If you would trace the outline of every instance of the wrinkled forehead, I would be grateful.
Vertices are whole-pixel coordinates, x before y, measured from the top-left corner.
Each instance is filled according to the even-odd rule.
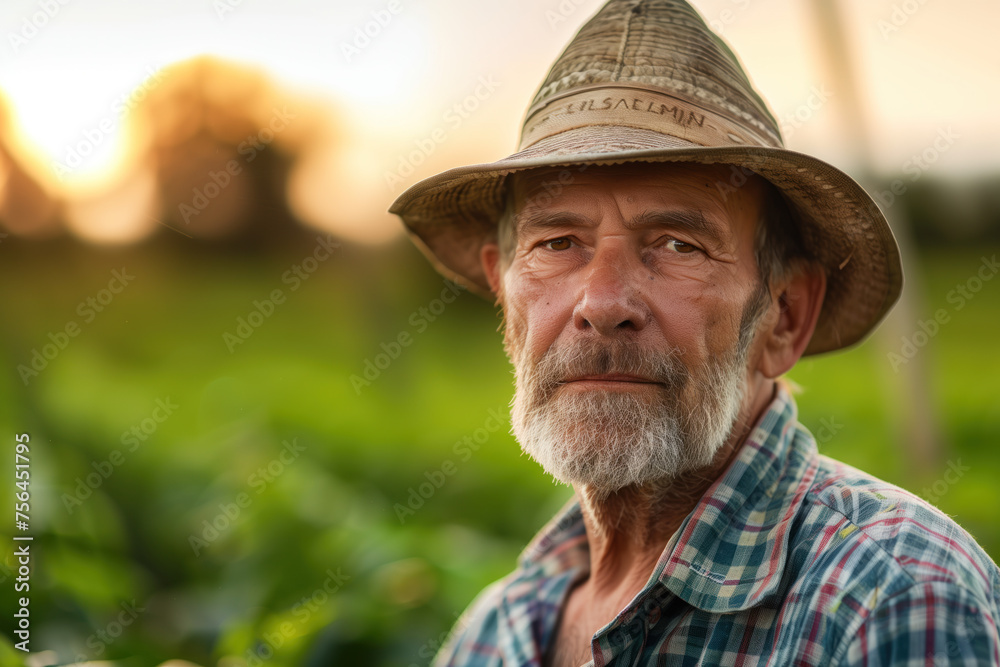
[[[636,208],[651,207],[684,208],[728,219],[747,218],[756,220],[769,186],[767,181],[750,171],[732,165],[684,163],[627,163],[616,165],[587,165],[534,169],[515,173],[507,178],[507,195],[516,221],[540,212],[554,212],[582,207],[602,196],[633,204]]]

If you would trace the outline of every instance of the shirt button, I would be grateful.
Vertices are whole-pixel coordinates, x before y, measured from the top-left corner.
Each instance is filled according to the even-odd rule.
[[[661,612],[659,607],[654,607],[649,611],[648,616],[648,624],[651,626],[655,626],[659,621],[661,617]]]

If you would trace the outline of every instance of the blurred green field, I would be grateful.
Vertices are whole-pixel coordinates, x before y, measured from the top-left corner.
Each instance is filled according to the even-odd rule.
[[[179,657],[201,665],[329,665],[426,665],[456,616],[483,586],[510,571],[523,545],[570,495],[521,454],[506,426],[490,433],[491,411],[505,414],[513,386],[493,306],[469,294],[435,304],[447,286],[405,242],[377,250],[344,245],[295,289],[281,276],[313,251],[316,236],[305,236],[295,245],[257,256],[160,243],[115,250],[51,244],[0,246],[0,305],[4,316],[1,431],[13,450],[13,433],[31,434],[33,573],[31,583],[32,650],[50,650],[47,665],[98,659],[140,667]],[[815,431],[835,422],[835,435],[821,443],[821,451],[925,496],[953,460],[971,468],[935,502],[974,535],[995,559],[1000,555],[1000,473],[997,326],[1000,322],[1000,280],[989,282],[958,312],[947,300],[948,291],[969,278],[994,248],[939,251],[924,260],[920,320],[948,308],[953,316],[919,353],[929,368],[926,383],[946,447],[935,469],[916,475],[899,432],[893,370],[885,354],[901,342],[874,339],[850,352],[801,362],[790,376],[800,387],[800,420]],[[17,369],[73,319],[81,332],[26,387]],[[277,288],[287,299],[230,353],[223,337]],[[112,270],[125,267],[136,279],[88,323],[77,305],[107,286]],[[4,617],[0,664],[21,664],[11,645],[14,623]],[[14,608],[10,558],[0,576],[0,600]],[[412,340],[392,360],[380,356],[403,333]],[[161,424],[151,419],[158,400],[178,406]],[[127,433],[145,422],[156,429],[136,446]],[[12,478],[12,454],[3,464],[5,479]],[[4,524],[0,536],[10,544],[11,527]],[[12,503],[10,483],[1,497]]]

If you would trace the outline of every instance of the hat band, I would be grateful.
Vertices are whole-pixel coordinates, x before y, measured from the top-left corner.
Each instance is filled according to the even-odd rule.
[[[520,150],[524,150],[541,140],[572,129],[604,125],[622,126],[653,131],[693,144],[707,147],[732,146],[778,146],[745,127],[676,97],[642,87],[624,87],[620,86],[595,86],[548,100],[542,105],[530,111],[523,128]]]

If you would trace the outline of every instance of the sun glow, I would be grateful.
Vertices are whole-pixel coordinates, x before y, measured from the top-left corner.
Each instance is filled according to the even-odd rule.
[[[0,59],[0,164],[7,199],[11,198],[15,162],[65,214],[68,229],[91,240],[134,241],[156,228],[156,208],[170,204],[157,190],[163,178],[149,156],[159,150],[143,124],[169,121],[166,117],[143,118],[142,110],[172,67],[206,55],[259,74],[290,98],[310,99],[318,135],[296,142],[287,188],[289,207],[308,224],[372,242],[389,237],[400,227],[384,210],[402,189],[432,172],[471,162],[494,160],[513,147],[509,137],[548,63],[584,20],[601,5],[600,0],[575,0],[550,11],[529,0],[479,7],[451,0],[432,8],[400,0],[364,0],[348,4],[291,0],[287,3],[183,0],[168,4],[97,1],[86,7],[59,3],[59,11],[36,26],[37,1],[14,0],[0,4],[0,25],[9,26],[17,41]],[[996,53],[975,46],[989,42],[966,33],[988,31],[989,19],[959,29],[955,12],[929,3],[890,33],[878,31],[886,7],[844,0],[867,104],[873,147],[882,169],[893,170],[949,122],[977,140],[957,144],[939,169],[995,163],[997,93],[974,82],[989,79],[1000,62]],[[731,0],[695,0],[696,7],[738,52],[779,119],[794,118],[824,84],[807,11],[769,12],[763,6]],[[789,146],[838,162],[843,156],[845,121],[837,115],[841,93],[831,89],[830,104],[817,105],[789,136]],[[484,76],[500,86],[461,127],[447,127],[446,137],[418,167],[404,169],[404,157],[442,125],[442,113],[469,94]],[[1000,17],[994,2],[963,0],[981,16]],[[402,182],[386,187],[386,174],[403,172]],[[116,202],[113,215],[97,203],[104,196]],[[926,97],[924,89],[935,84],[949,93]],[[7,225],[11,229],[43,225],[26,219]],[[218,169],[208,153],[200,158],[210,171]],[[184,182],[184,197],[201,184]],[[783,37],[761,41],[763,31]],[[938,83],[923,81],[929,71]]]

